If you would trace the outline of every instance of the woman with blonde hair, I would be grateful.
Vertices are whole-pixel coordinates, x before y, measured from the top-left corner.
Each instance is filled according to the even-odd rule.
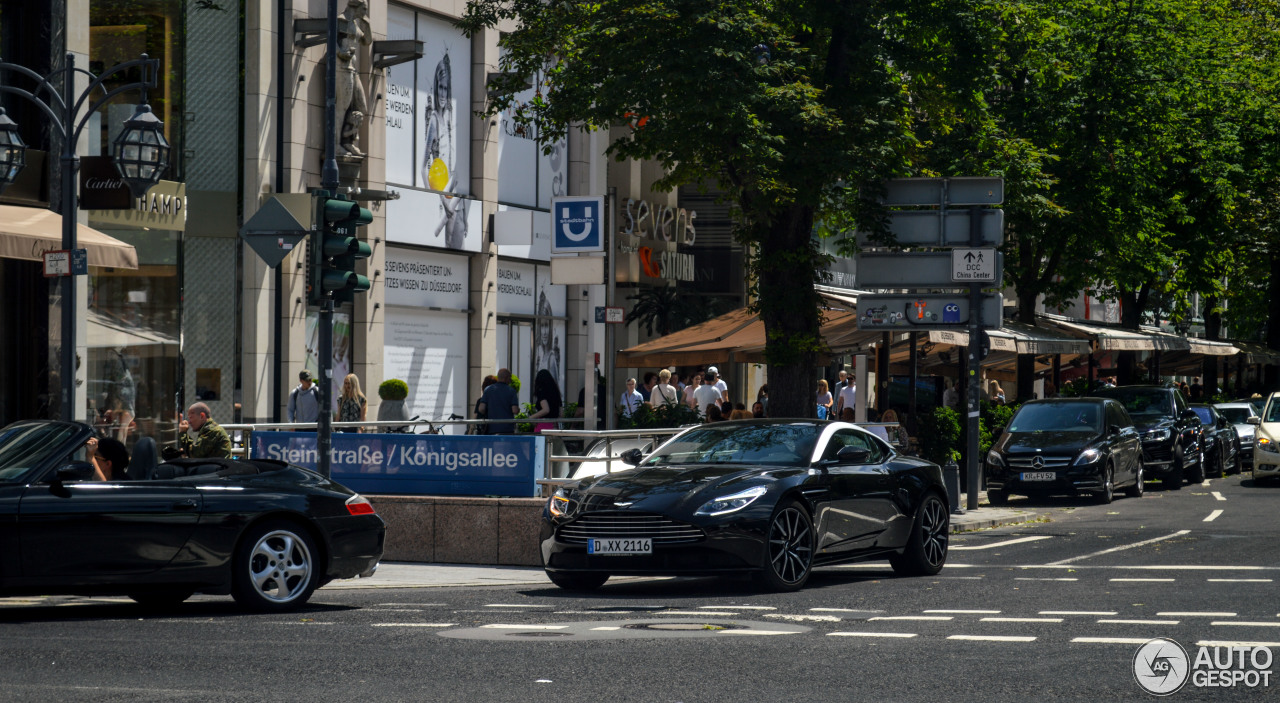
[[[834,398],[830,392],[828,384],[825,379],[818,379],[817,384],[816,403],[819,409],[818,414],[819,419],[828,419],[830,416]]]
[[[350,422],[365,421],[367,417],[367,400],[361,389],[358,377],[354,373],[350,373],[345,376],[335,418],[338,422]],[[363,432],[364,427],[346,427],[339,430],[345,432]]]
[[[658,383],[655,384],[650,395],[650,403],[654,408],[664,405],[673,405],[678,404],[680,393],[670,382],[672,375],[668,369],[664,368],[659,371],[658,376]]]
[[[908,446],[909,440],[909,436],[906,430],[902,425],[895,410],[891,409],[887,409],[881,418],[881,422],[886,423],[899,423],[897,427],[884,427],[891,441],[900,448],[904,449]]]
[[[996,379],[990,379],[988,386],[988,393],[990,402],[1003,405],[1006,401],[1004,392]]]

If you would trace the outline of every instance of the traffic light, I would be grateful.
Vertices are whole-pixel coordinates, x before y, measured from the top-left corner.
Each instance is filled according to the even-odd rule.
[[[316,216],[320,225],[312,235],[311,279],[309,287],[311,304],[319,305],[327,293],[331,293],[335,303],[350,302],[355,292],[370,290],[370,279],[355,272],[356,260],[371,257],[371,246],[359,240],[357,227],[369,224],[372,220],[372,212],[341,196],[332,196],[322,192],[317,193]]]

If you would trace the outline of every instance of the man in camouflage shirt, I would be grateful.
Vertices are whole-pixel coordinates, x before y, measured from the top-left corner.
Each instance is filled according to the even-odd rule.
[[[190,406],[185,419],[179,422],[179,445],[186,456],[193,458],[231,458],[231,443],[227,432],[210,418],[210,409],[205,403],[197,402]],[[189,428],[199,433],[193,440],[188,433]]]

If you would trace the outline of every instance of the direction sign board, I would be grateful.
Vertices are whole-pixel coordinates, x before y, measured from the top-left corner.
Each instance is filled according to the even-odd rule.
[[[904,210],[889,212],[888,228],[899,246],[970,246],[971,214],[966,210]],[[981,246],[999,246],[1003,241],[1004,211],[997,209],[982,209],[980,222]],[[858,232],[857,238],[860,247],[874,246],[879,244],[871,241],[869,232]]]
[[[958,282],[997,282],[996,271],[997,251],[993,248],[957,248],[951,250],[952,272],[952,280]]]
[[[1003,202],[1004,180],[998,177],[958,177],[954,178],[912,178],[890,179],[885,182],[886,188],[883,204],[887,206],[920,206],[948,204],[952,206],[995,205]]]
[[[904,295],[860,295],[858,299],[858,328],[864,330],[878,330],[920,328],[928,329],[967,328],[970,322],[971,309],[968,294],[952,294]],[[1002,324],[1003,298],[999,292],[982,294],[981,324],[983,328],[997,328]]]
[[[604,196],[560,196],[552,199],[551,215],[552,235],[552,253],[600,252],[604,250]]]
[[[953,277],[952,252],[938,252],[908,253],[861,253],[857,257],[856,286],[862,290],[925,288],[953,288],[961,286]],[[1001,281],[1003,274],[1003,255],[996,250],[985,250],[995,252],[994,282]]]
[[[259,209],[241,228],[240,235],[269,267],[275,268],[309,233],[308,228],[301,224],[280,200],[274,197],[265,201]]]

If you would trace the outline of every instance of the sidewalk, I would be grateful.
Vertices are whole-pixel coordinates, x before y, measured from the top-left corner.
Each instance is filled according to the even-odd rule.
[[[550,586],[550,582],[542,568],[517,566],[489,566],[431,563],[383,562],[373,577],[336,581],[323,588],[334,590],[450,587],[467,586],[542,585]],[[980,504],[984,506],[964,514],[951,516],[951,530],[953,534],[995,527],[1019,524],[1040,519],[1038,511],[1022,509],[992,508],[985,504],[985,494],[980,497]]]

